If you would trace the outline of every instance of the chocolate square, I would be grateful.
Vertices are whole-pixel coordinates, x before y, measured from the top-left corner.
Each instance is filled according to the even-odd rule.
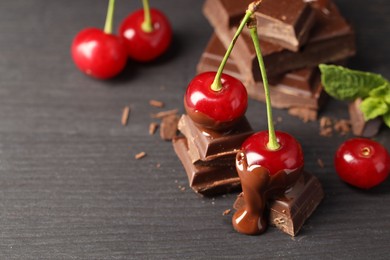
[[[234,156],[241,147],[246,138],[253,134],[253,131],[247,119],[244,117],[231,128],[228,131],[220,132],[209,129],[202,128],[193,122],[188,115],[182,115],[178,124],[178,128],[183,135],[187,138],[188,141],[189,153],[193,164],[200,160],[203,161],[210,161],[220,157],[225,157]]]
[[[219,165],[216,166],[211,164],[209,165],[193,165],[188,149],[188,143],[186,138],[181,136],[173,139],[172,141],[174,149],[186,172],[189,182],[189,186],[196,192],[206,196],[211,196],[241,189],[240,188],[240,180],[235,168],[235,159],[233,158],[231,162],[223,166]]]
[[[305,171],[304,173],[294,186],[290,189],[282,196],[276,198],[268,202],[269,216],[269,224],[292,236],[296,236],[306,221],[312,214],[324,197],[324,193],[321,185],[317,178]],[[242,195],[240,194],[234,204],[233,207],[237,210],[244,206],[245,202]]]
[[[263,0],[255,14],[257,20],[258,34],[263,39],[277,44],[292,51],[298,51],[300,47],[306,43],[309,33],[315,22],[316,15],[310,5],[301,0]],[[229,0],[207,0],[204,5],[203,11],[209,19],[211,24],[215,27],[231,27],[238,24],[242,18],[249,4],[254,1],[250,0],[233,1]]]

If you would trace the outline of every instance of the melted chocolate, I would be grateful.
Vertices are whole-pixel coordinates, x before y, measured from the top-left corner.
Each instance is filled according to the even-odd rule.
[[[188,115],[192,120],[194,122],[201,128],[204,128],[217,131],[224,131],[229,129],[230,128],[242,119],[242,117],[237,118],[233,120],[221,122],[222,121],[216,121],[216,120],[197,110],[193,109],[189,107],[188,107],[185,97],[184,99],[184,107]]]
[[[266,202],[272,198],[283,195],[290,187],[292,187],[302,174],[302,170],[301,168],[290,171],[281,171],[272,176],[266,168],[257,165],[249,166],[244,152],[237,153],[236,162],[236,168],[241,181],[242,191],[243,189],[243,197],[245,201],[245,206],[237,210],[232,219],[233,226],[238,232],[250,235],[260,234],[265,231],[267,224],[264,214],[265,210]]]

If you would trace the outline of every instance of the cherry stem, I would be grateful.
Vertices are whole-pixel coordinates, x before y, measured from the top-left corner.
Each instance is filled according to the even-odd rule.
[[[143,4],[144,12],[144,20],[141,26],[142,30],[145,32],[149,33],[153,31],[153,27],[151,17],[149,2],[148,0],[142,0]]]
[[[264,62],[261,51],[257,30],[256,17],[252,17],[248,22],[248,26],[250,30],[250,34],[255,48],[262,77],[266,103],[267,114],[268,124],[269,139],[266,147],[270,150],[279,150],[280,145],[277,141],[276,135],[275,133],[273,120],[272,111],[271,101],[268,82]]]
[[[229,46],[219,67],[213,82],[210,86],[212,90],[217,92],[221,90],[222,88],[221,76],[224,68],[230,55],[237,40],[242,31],[250,17],[253,15],[261,1],[261,0],[260,1],[256,1],[250,4],[243,19],[240,24]]]
[[[111,34],[113,30],[113,18],[114,12],[115,0],[109,0],[107,12],[105,24],[104,28],[104,32],[107,34]]]

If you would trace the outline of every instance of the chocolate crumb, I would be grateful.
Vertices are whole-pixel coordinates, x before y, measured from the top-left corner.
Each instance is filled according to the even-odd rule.
[[[328,137],[332,136],[332,134],[333,132],[331,127],[326,127],[321,129],[320,130],[320,135],[323,136]]]
[[[181,191],[185,191],[186,188],[184,186],[180,188]]]
[[[153,135],[156,131],[159,125],[159,124],[155,122],[151,122],[153,123],[150,123],[149,128],[149,135]]]
[[[321,117],[319,122],[320,124],[320,133],[318,133],[322,136],[328,137],[332,136],[333,132],[333,128],[332,126],[333,124],[331,118],[327,117]]]
[[[172,140],[177,134],[179,118],[176,114],[172,114],[174,115],[167,116],[162,119],[162,121],[160,129],[160,136],[162,140]]]
[[[152,114],[151,116],[152,118],[161,119],[167,116],[173,115],[177,114],[178,110],[179,109],[171,109],[173,110],[162,111],[155,114]]]
[[[141,152],[135,155],[135,159],[137,159],[137,160],[142,158],[146,156],[146,153],[145,152]]]
[[[156,100],[150,100],[149,103],[150,105],[156,107],[161,108],[165,106],[164,102]]]
[[[324,168],[324,161],[323,163],[322,159],[318,158],[317,161],[317,162],[320,167],[320,168]]]
[[[351,125],[349,120],[342,119],[337,121],[336,122],[334,125],[334,130],[338,132],[342,135],[344,135],[350,132],[351,130]]]
[[[321,117],[320,122],[320,127],[323,128],[327,127],[332,126],[332,120],[328,117]]]
[[[122,113],[121,122],[122,125],[125,126],[129,123],[128,122],[130,112],[130,108],[129,106],[125,106]]]
[[[229,215],[231,211],[231,209],[227,209],[221,214],[224,216]]]
[[[317,111],[312,109],[301,107],[293,107],[289,109],[288,112],[290,115],[295,116],[299,118],[304,122],[315,121],[317,118]]]

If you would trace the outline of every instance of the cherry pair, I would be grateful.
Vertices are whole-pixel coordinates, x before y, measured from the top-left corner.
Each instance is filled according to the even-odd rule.
[[[87,28],[78,33],[74,39],[71,48],[72,57],[77,67],[83,72],[95,78],[102,79],[109,79],[119,74],[125,67],[128,57],[137,61],[146,62],[154,60],[167,50],[171,42],[172,36],[172,31],[171,26],[166,16],[160,11],[156,9],[150,9],[148,0],[143,0],[143,9],[138,10],[131,14],[121,23],[119,31],[119,36],[113,35],[113,17],[115,0],[109,0],[106,20],[104,30],[96,28]]]
[[[236,160],[237,170],[240,177],[245,201],[247,206],[236,212],[233,218],[233,226],[238,232],[249,234],[259,234],[265,230],[264,209],[264,204],[270,191],[283,192],[297,180],[303,167],[303,154],[300,144],[289,134],[274,130],[270,97],[269,88],[263,60],[260,49],[254,13],[262,1],[256,1],[250,5],[230,44],[217,72],[208,72],[197,75],[189,84],[184,99],[184,104],[186,111],[193,121],[202,127],[210,128],[220,131],[226,131],[229,127],[237,122],[244,116],[247,106],[247,92],[243,84],[237,79],[222,72],[237,39],[246,24],[248,25],[256,51],[262,75],[266,99],[268,126],[268,131],[258,132],[247,139],[243,144],[241,150],[238,154]],[[259,167],[263,170],[254,173],[251,169]],[[280,188],[280,182],[274,180],[282,180],[284,186]],[[292,179],[286,175],[297,176]],[[258,180],[258,185],[254,182]]]

